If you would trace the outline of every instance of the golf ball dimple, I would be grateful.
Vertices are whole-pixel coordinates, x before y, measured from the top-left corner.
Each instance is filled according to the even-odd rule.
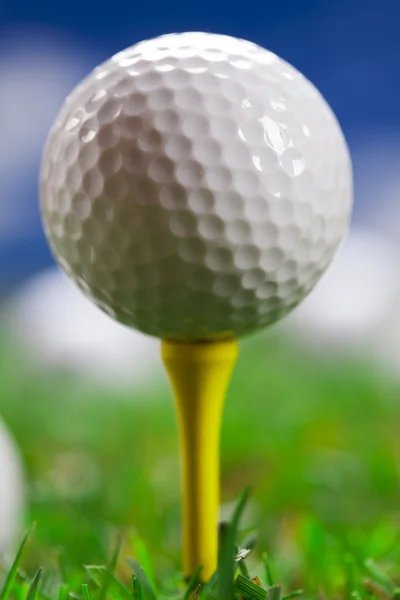
[[[41,178],[41,211],[50,246],[61,267],[94,302],[117,320],[155,337],[200,340],[242,335],[268,325],[284,316],[308,294],[329,264],[348,229],[352,203],[352,175],[349,154],[340,126],[325,100],[307,79],[276,55],[252,43],[222,35],[200,33],[168,34],[127,48],[94,70],[68,97],[51,130],[43,156]]]

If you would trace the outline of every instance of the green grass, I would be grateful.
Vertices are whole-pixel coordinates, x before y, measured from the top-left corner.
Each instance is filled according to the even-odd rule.
[[[273,332],[244,341],[227,400],[222,438],[222,515],[232,515],[232,504],[248,484],[252,491],[239,526],[237,544],[253,548],[244,561],[236,562],[236,591],[243,597],[276,599],[276,584],[282,584],[281,597],[303,588],[305,598],[378,598],[384,600],[398,597],[397,585],[400,581],[400,386],[372,368],[347,357],[331,360],[310,356]],[[177,434],[173,405],[166,378],[153,393],[111,392],[86,386],[70,377],[46,377],[31,370],[17,350],[4,336],[0,340],[0,413],[9,425],[21,448],[29,482],[29,512],[26,523],[36,523],[14,572],[7,563],[2,571],[3,591],[1,598],[79,599],[132,598],[190,597],[180,575],[180,497]],[[222,576],[225,591],[231,578],[232,563]],[[257,574],[268,591],[248,583]],[[220,598],[217,585],[202,592]],[[117,561],[113,554],[118,538],[121,544]]]

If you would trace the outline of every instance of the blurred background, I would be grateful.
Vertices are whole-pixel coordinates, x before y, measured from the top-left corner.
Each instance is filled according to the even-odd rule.
[[[313,0],[235,4],[231,1],[119,3],[70,0],[66,2],[16,0],[0,4],[0,413],[4,426],[4,451],[0,451],[0,549],[8,549],[22,522],[38,521],[36,559],[45,560],[61,547],[68,567],[102,559],[108,548],[108,531],[114,527],[132,528],[131,543],[142,535],[155,555],[160,571],[179,561],[179,470],[175,420],[168,385],[158,357],[158,342],[116,325],[87,302],[55,268],[40,225],[37,184],[40,159],[46,135],[66,95],[93,67],[118,51],[145,38],[176,31],[203,30],[247,38],[275,52],[298,68],[319,88],[333,108],[347,137],[354,165],[355,197],[352,230],[332,267],[306,302],[281,324],[242,343],[242,353],[229,394],[223,433],[223,510],[229,511],[231,501],[247,482],[255,488],[249,523],[260,528],[260,544],[274,552],[282,576],[314,583],[313,556],[336,551],[336,543],[357,552],[387,556],[397,538],[399,518],[400,334],[400,270],[398,256],[400,241],[400,138],[399,3],[395,0]],[[328,567],[324,563],[318,576],[324,578]]]

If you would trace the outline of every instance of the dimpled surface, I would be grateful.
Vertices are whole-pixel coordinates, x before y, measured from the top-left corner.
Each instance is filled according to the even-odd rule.
[[[41,177],[41,207],[46,234],[60,266],[98,306],[119,321],[155,336],[174,339],[210,339],[242,335],[271,324],[286,314],[307,295],[327,267],[348,228],[352,199],[352,180],[350,160],[344,137],[330,108],[314,86],[289,64],[253,43],[221,35],[201,33],[168,34],[124,50],[94,70],[68,97],[49,135],[43,159]]]

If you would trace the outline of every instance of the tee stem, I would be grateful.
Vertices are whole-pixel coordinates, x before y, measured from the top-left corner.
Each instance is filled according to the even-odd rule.
[[[204,581],[210,579],[217,567],[218,551],[219,473],[220,467],[219,450],[221,422],[225,396],[232,372],[238,353],[238,346],[235,340],[198,343],[162,342],[162,356],[172,387],[177,411],[180,441],[182,466],[183,557],[183,570],[185,576],[190,577],[201,564],[203,568],[199,577]]]

